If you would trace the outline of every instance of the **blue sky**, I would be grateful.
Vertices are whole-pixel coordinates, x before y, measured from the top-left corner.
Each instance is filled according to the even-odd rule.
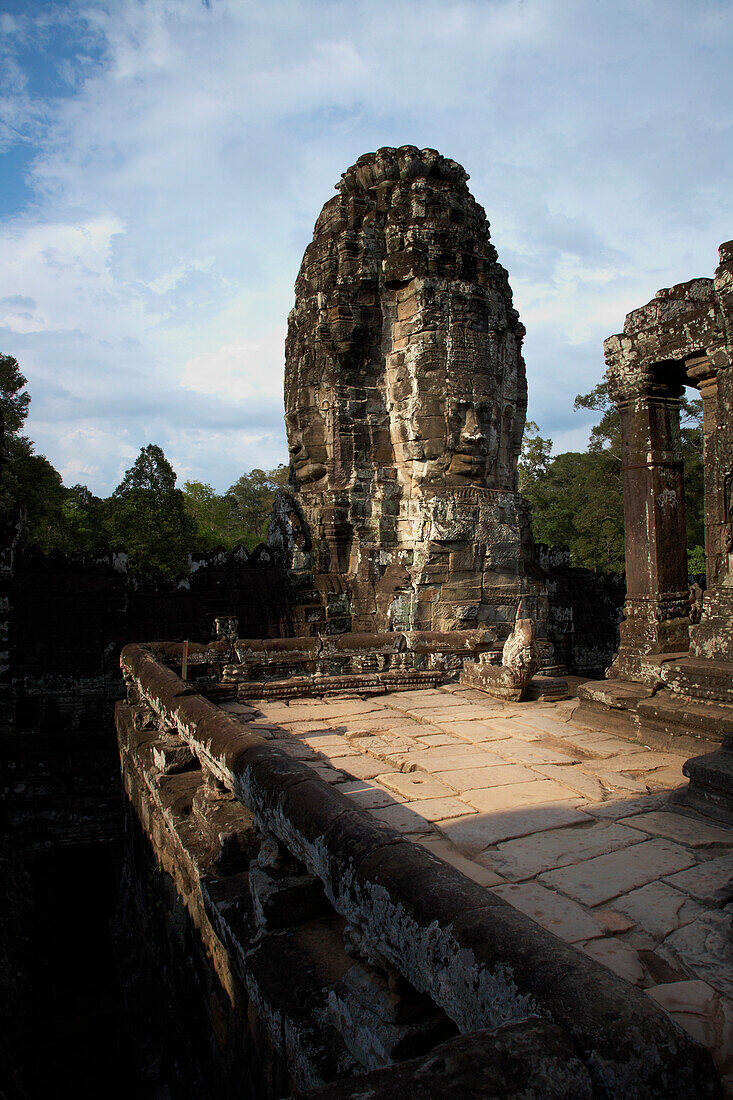
[[[603,375],[602,339],[621,329],[625,314],[665,286],[714,271],[719,243],[733,236],[733,5],[727,0],[253,0],[125,0],[53,3],[0,1],[0,255],[0,351],[17,356],[33,397],[28,433],[71,485],[80,480],[100,494],[111,491],[144,443],[159,442],[181,477],[205,480],[222,491],[246,469],[272,466],[286,458],[281,397],[284,335],[295,276],[319,211],[343,171],[362,153],[384,145],[431,146],[464,164],[487,215],[523,321],[531,415],[559,451],[584,448],[591,420],[572,408],[575,393],[588,391]]]

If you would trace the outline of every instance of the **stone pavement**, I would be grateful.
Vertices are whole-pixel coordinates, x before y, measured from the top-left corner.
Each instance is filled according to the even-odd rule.
[[[686,756],[652,750],[639,743],[570,722],[577,701],[502,703],[472,689],[453,686],[371,697],[301,698],[288,701],[257,701],[254,718],[250,706],[233,702],[223,705],[288,753],[305,761],[324,779],[335,784],[359,806],[414,839],[556,935],[646,991],[692,1036],[710,1049],[724,1081],[733,1095],[733,831],[669,807],[668,792],[685,782],[681,769]]]

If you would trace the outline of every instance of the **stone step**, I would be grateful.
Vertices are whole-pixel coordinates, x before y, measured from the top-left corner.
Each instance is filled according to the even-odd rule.
[[[660,673],[661,677],[671,690],[695,698],[733,704],[733,663],[729,662],[704,660],[699,658],[689,657],[664,664]]]
[[[733,751],[724,748],[715,752],[690,759],[683,766],[683,772],[690,780],[689,787],[673,795],[673,800],[681,805],[686,806],[733,827]],[[731,744],[731,739],[726,737],[726,745]]]
[[[651,698],[642,700],[638,704],[636,709],[642,726],[659,730],[672,736],[681,735],[710,743],[710,747],[716,746],[721,742],[723,734],[733,729],[733,706],[678,695],[664,689]]]

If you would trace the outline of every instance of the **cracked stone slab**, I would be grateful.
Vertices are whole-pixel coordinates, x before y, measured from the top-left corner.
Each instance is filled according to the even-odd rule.
[[[472,807],[455,797],[440,797],[413,801],[406,803],[406,807],[426,820],[432,822],[449,820],[455,818],[459,818],[471,813]]]
[[[605,759],[623,753],[627,753],[648,751],[646,746],[633,743],[616,737],[606,736],[602,733],[590,731],[584,732],[576,732],[566,727],[561,735],[557,735],[561,741],[583,752],[588,758]]]
[[[659,941],[668,935],[682,926],[689,923],[704,913],[704,909],[685,894],[661,881],[648,884],[613,900],[610,904],[611,908],[629,917],[642,929]]]
[[[637,815],[628,820],[629,827],[640,830],[652,835],[662,836],[694,848],[716,848],[733,846],[733,829],[711,824],[693,817],[669,811],[655,811]]]
[[[568,802],[575,793],[558,783],[546,779],[536,778],[529,782],[523,782],[476,790],[466,792],[465,799],[479,810],[486,813],[492,813],[516,809],[523,810],[528,807],[546,805],[553,802]]]
[[[653,793],[634,798],[626,796],[610,800],[597,804],[590,804],[583,807],[587,812],[600,819],[611,820],[621,820],[643,812],[665,808],[668,803],[668,795],[661,793]]]
[[[587,815],[577,810],[573,805],[554,803],[554,804],[523,808],[489,814],[478,814],[474,817],[438,823],[440,830],[462,851],[474,855],[504,840],[528,835],[533,833],[590,821]]]
[[[689,867],[694,863],[694,856],[686,849],[668,840],[654,839],[587,860],[581,863],[543,874],[539,879],[543,884],[557,888],[575,899],[591,906],[600,904],[664,876]]]
[[[529,837],[508,841],[499,845],[491,852],[491,862],[501,874],[512,880],[530,878],[542,872],[580,862],[640,842],[637,834],[624,826],[613,823],[595,823],[590,827],[572,827],[537,833]]]
[[[458,791],[471,791],[487,788],[534,781],[537,777],[532,771],[521,765],[509,764],[500,764],[489,767],[468,768],[440,771],[436,773],[445,782]]]
[[[389,772],[380,774],[377,779],[380,784],[411,800],[449,797],[454,795],[455,791],[433,775],[421,770],[410,773],[396,772]]]
[[[359,755],[339,757],[339,769],[356,779],[373,779],[384,770],[384,763],[367,755]]]
[[[398,831],[407,835],[432,831],[430,823],[414,812],[405,804],[398,804],[382,808],[370,809],[368,812],[380,820],[385,822]]]
[[[710,1050],[717,1068],[721,1075],[733,1072],[733,1005],[722,998],[719,993],[707,983],[698,979],[662,984],[646,990],[647,995],[654,1000],[694,1039]]]
[[[418,766],[434,774],[439,774],[445,771],[499,765],[504,765],[507,760],[495,753],[481,750],[473,746],[456,744],[455,746],[428,748],[410,750],[400,755],[400,762],[404,762]]]
[[[536,742],[520,744],[513,740],[497,742],[494,746],[495,751],[509,761],[514,763],[539,764],[556,764],[569,765],[578,762],[578,759]]]
[[[672,875],[666,879],[669,883],[708,905],[721,907],[733,899],[733,852],[708,861],[681,873]]]
[[[458,851],[451,842],[442,837],[436,836],[427,836],[417,838],[416,842],[479,884],[488,887],[502,884],[502,878],[491,869],[469,858]]]
[[[678,961],[697,977],[702,979],[728,997],[733,999],[733,939],[731,932],[733,921],[733,913],[729,910],[708,912],[692,922],[671,933],[658,949],[660,956],[673,962]]]
[[[547,778],[555,780],[564,784],[583,796],[594,801],[603,801],[605,790],[597,777],[585,770],[581,764],[571,765],[555,765],[539,764],[534,766],[536,770]]]
[[[646,972],[636,950],[624,942],[614,938],[594,939],[578,945],[584,952],[632,984],[642,986],[647,978]]]
[[[648,786],[645,780],[621,773],[607,767],[595,767],[590,762],[585,765],[591,769],[606,789],[614,791],[632,792],[642,794],[648,793]]]
[[[493,888],[493,892],[524,913],[555,935],[569,943],[605,936],[607,928],[594,916],[577,903],[535,883],[528,884],[505,884]]]
[[[467,742],[474,743],[507,739],[510,735],[506,730],[498,729],[494,724],[479,720],[449,721],[444,720],[438,723],[440,728]]]

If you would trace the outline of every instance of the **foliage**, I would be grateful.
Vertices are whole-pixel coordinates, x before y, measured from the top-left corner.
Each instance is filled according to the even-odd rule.
[[[30,396],[24,388],[28,382],[21,372],[18,363],[13,357],[0,354],[0,418],[4,426],[5,432],[12,436],[19,436],[27,416],[31,400]]]
[[[277,489],[286,487],[288,482],[288,467],[281,465],[274,470],[266,471],[257,468],[239,478],[227,491],[236,501],[236,511],[243,528],[247,533],[246,541],[253,545],[266,539],[268,521]]]
[[[4,467],[0,481],[0,516],[5,524],[15,523],[19,519],[24,523],[29,541],[45,550],[55,547],[56,532],[63,526],[64,490],[60,476],[44,456],[35,454],[33,445],[27,437],[21,434],[28,412],[31,398],[25,388],[27,381],[14,357],[0,354],[0,422],[4,429],[3,450]]]
[[[551,439],[544,439],[539,436],[539,426],[529,419],[526,423],[521,453],[518,461],[519,489],[522,494],[531,491],[532,485],[547,474],[553,443]]]
[[[537,540],[552,545],[566,545],[570,548],[572,564],[602,571],[622,571],[624,566],[623,503],[620,488],[620,468],[613,455],[606,452],[589,452],[582,453],[567,453],[556,456],[548,464],[546,471],[525,487],[524,494],[532,506],[534,535]]]
[[[224,494],[218,495],[209,484],[193,481],[186,482],[184,489],[186,508],[197,524],[201,547],[209,549],[220,545],[229,550],[240,543],[250,549],[266,539],[269,517],[277,488],[287,485],[287,467],[281,465],[274,470],[268,471],[257,469],[241,476]]]
[[[532,506],[534,536],[539,541],[570,547],[572,564],[602,571],[624,571],[623,497],[621,471],[620,420],[604,380],[588,394],[575,397],[575,409],[591,409],[601,414],[599,422],[592,428],[587,451],[583,453],[572,452],[551,457],[552,440],[541,439],[536,423],[527,422],[519,466],[520,490]],[[700,401],[684,398],[682,404],[681,447],[684,463],[687,511],[687,541],[691,569],[696,572],[704,570],[704,500],[702,446],[702,406]]]
[[[151,577],[170,576],[187,569],[187,558],[196,541],[197,532],[195,522],[186,510],[183,492],[175,488],[176,474],[160,448],[154,443],[142,448],[138,457],[110,498],[107,525],[112,545],[127,550],[131,570]]]
[[[89,553],[103,553],[109,549],[109,540],[107,526],[108,502],[96,496],[84,485],[76,484],[70,488],[64,490],[65,495],[62,507],[63,517],[63,529],[59,532],[58,547],[68,553],[79,550]]]

